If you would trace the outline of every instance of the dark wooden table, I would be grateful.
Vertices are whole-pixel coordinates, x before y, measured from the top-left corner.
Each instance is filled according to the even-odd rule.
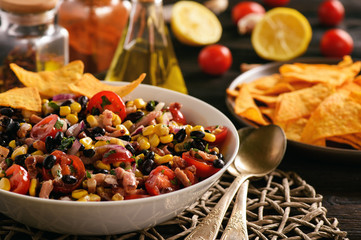
[[[286,171],[295,171],[320,194],[324,197],[323,204],[328,210],[328,217],[337,217],[340,229],[348,232],[348,239],[361,239],[361,156],[359,164],[355,159],[351,160],[346,156],[331,159],[332,156],[324,156],[306,152],[290,146],[279,169]],[[208,76],[202,73],[197,64],[197,57],[201,48],[185,46],[174,39],[173,44],[190,94],[211,104],[231,118],[237,128],[242,127],[227,109],[225,102],[225,92],[227,87],[240,73],[240,63],[266,63],[268,62],[258,57],[252,48],[250,41],[250,36],[242,36],[237,33],[237,28],[231,23],[230,10],[238,1],[232,0],[227,11],[219,15],[224,31],[219,43],[229,47],[233,55],[233,64],[230,70],[221,76],[215,77]],[[295,8],[304,14],[308,19],[313,29],[313,38],[307,51],[302,57],[322,57],[319,50],[319,42],[322,35],[329,28],[318,25],[317,10],[321,0],[292,0],[288,7]],[[351,56],[355,59],[361,59],[361,0],[344,0],[346,15],[344,21],[337,27],[347,30],[354,39],[354,49]]]

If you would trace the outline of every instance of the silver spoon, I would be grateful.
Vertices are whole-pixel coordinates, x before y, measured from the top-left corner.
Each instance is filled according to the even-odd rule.
[[[187,236],[186,240],[211,240],[215,239],[217,235],[224,216],[227,209],[236,192],[244,181],[251,177],[260,177],[265,175],[277,168],[283,157],[286,147],[286,138],[282,129],[275,125],[270,125],[257,128],[248,127],[238,130],[240,141],[240,147],[237,156],[234,161],[234,167],[240,172],[230,186],[226,192],[213,209],[195,229],[191,234]]]

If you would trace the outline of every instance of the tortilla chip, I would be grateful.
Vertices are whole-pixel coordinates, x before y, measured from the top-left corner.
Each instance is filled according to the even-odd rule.
[[[253,98],[259,102],[265,104],[270,107],[275,107],[275,106],[277,102],[278,96],[270,96],[258,95],[254,94],[256,95],[252,95]]]
[[[247,119],[255,122],[262,125],[266,125],[269,124],[264,118],[258,107],[255,103],[247,87],[247,85],[243,85],[239,90],[239,94],[235,100],[235,106],[234,106],[236,114]]]
[[[311,144],[320,139],[361,132],[361,96],[356,94],[353,95],[342,92],[337,92],[326,98],[312,114],[303,131],[301,137],[301,141],[307,143]],[[360,99],[356,100],[358,96]]]
[[[122,86],[112,86],[105,83],[99,80],[91,74],[87,73],[83,75],[83,76],[80,80],[74,83],[68,85],[71,91],[72,92],[76,94],[83,95],[84,95],[90,98],[91,97],[97,93],[101,91],[112,91],[116,93],[121,97],[122,97],[128,94],[136,88],[144,79],[146,75],[144,73],[139,76],[139,78],[126,85]]]
[[[257,79],[251,82],[247,83],[249,90],[250,93],[255,94],[264,94],[265,91],[267,91],[279,83],[281,79],[280,76],[280,74],[273,74],[269,76],[264,76]]]
[[[308,119],[306,118],[298,118],[298,119],[284,123],[283,123],[281,127],[282,127],[286,135],[287,139],[296,141],[300,141],[303,130],[307,123]]]
[[[338,143],[345,144],[346,144],[354,148],[355,149],[361,150],[361,138],[360,134],[346,134],[348,135],[336,136],[330,137],[325,140],[327,140]]]
[[[303,89],[288,93],[281,94],[278,99],[275,110],[274,117],[275,123],[283,122],[309,116],[325,98],[334,93],[334,87],[328,84],[318,84],[310,88]]]
[[[11,107],[16,109],[20,109],[37,112],[41,112],[42,108],[41,107],[42,102],[41,99],[39,92],[36,88],[32,87],[25,87],[23,88],[15,88],[2,93],[0,93],[0,106]]]
[[[59,69],[52,71],[48,71],[34,72],[28,71],[13,63],[9,65],[20,81],[27,87],[36,87],[41,95],[48,98],[57,95],[57,94],[70,93],[69,84],[74,82],[80,79],[83,73],[84,65],[82,61],[74,61]]]
[[[328,83],[334,86],[339,86],[346,82],[346,81],[351,80],[360,72],[361,66],[361,62],[359,61],[350,65],[342,64],[338,65],[318,64],[306,64],[302,63],[286,64],[281,66],[279,70],[284,80],[288,82],[292,82],[303,81],[311,83]]]

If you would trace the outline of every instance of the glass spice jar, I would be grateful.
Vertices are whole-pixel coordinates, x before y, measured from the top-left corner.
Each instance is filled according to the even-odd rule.
[[[8,64],[14,63],[30,71],[54,70],[68,63],[69,59],[68,54],[68,32],[63,28],[55,24],[55,19],[57,8],[57,0],[49,0],[45,1],[33,0],[0,0],[0,16],[1,20],[0,33],[0,92],[16,87],[21,87],[22,85],[10,68]]]
[[[84,71],[94,74],[104,73],[108,69],[113,56],[116,49],[123,30],[128,20],[128,16],[129,2],[120,0],[64,0],[59,8],[58,17],[58,21],[60,25],[66,28],[69,32],[70,56],[70,60],[83,60],[85,67]]]

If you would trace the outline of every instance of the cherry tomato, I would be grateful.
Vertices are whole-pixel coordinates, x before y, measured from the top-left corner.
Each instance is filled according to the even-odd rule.
[[[87,108],[88,112],[93,113],[94,109],[98,109],[101,113],[106,109],[107,109],[119,115],[119,116],[122,120],[125,119],[126,115],[126,108],[124,103],[122,99],[115,93],[111,91],[102,91],[96,94],[89,100]]]
[[[132,158],[132,153],[126,149],[125,148],[121,150],[110,150],[106,152],[103,156],[102,162],[107,164],[111,163],[122,162],[133,162],[134,160],[134,158]]]
[[[224,126],[218,125],[214,125],[216,126],[209,126],[204,129],[209,131],[216,136],[216,140],[211,144],[218,144],[222,143],[225,139],[228,133],[228,128]]]
[[[11,187],[10,191],[16,193],[23,194],[27,194],[30,185],[30,181],[27,170],[21,166],[16,164],[14,164],[8,168],[5,173],[8,178],[9,176],[9,179]]]
[[[198,159],[190,155],[189,152],[185,152],[182,154],[182,158],[190,165],[194,165],[196,168],[196,176],[203,178],[206,178],[212,175],[218,171],[221,169],[219,168],[215,168],[212,164],[211,162],[203,161],[201,160],[203,159]]]
[[[263,0],[264,3],[270,7],[279,7],[287,5],[290,1],[291,0]]]
[[[321,39],[320,45],[321,53],[325,56],[327,57],[342,58],[343,56],[351,54],[351,53],[353,49],[353,40],[351,36],[345,31],[341,29],[331,29],[324,33],[324,34]]]
[[[177,103],[171,103],[169,107],[169,110],[171,113],[174,121],[183,125],[186,125],[187,123],[186,119],[182,112],[180,110],[182,106],[181,104],[176,102]]]
[[[145,183],[146,190],[147,190],[149,194],[153,196],[161,194],[164,190],[168,191],[172,191],[176,189],[178,187],[177,186],[174,180],[175,180],[175,174],[172,170],[165,166],[161,165],[151,171],[148,178]]]
[[[203,72],[204,72],[211,75],[220,75],[227,71],[231,66],[232,64],[232,55],[230,51],[227,47],[217,44],[213,44],[215,45],[210,45],[206,47],[201,50],[198,57],[198,61],[199,65]]]
[[[320,5],[318,9],[318,17],[321,24],[328,26],[335,26],[339,24],[342,21],[344,17],[345,11],[343,4],[338,0],[324,0]]]
[[[34,125],[30,133],[31,137],[37,140],[40,140],[45,141],[46,137],[50,136],[54,137],[55,136],[57,132],[63,131],[64,127],[66,130],[66,126],[65,122],[61,121],[57,114],[52,114],[42,119],[38,124]]]
[[[74,179],[74,182],[70,183],[63,182],[63,178],[54,181],[54,192],[69,193],[76,189],[82,182],[86,174],[84,165],[80,158],[74,155],[68,155],[61,151],[57,150],[50,154],[56,157],[56,164],[60,164],[61,168],[61,173],[64,177],[65,175],[70,176]],[[50,169],[45,169],[43,166],[42,171],[44,180],[54,179]]]
[[[232,8],[231,17],[232,15],[232,20],[234,24],[237,24],[240,19],[251,13],[255,13],[264,14],[265,12],[265,10],[263,6],[256,2],[250,1],[245,1],[239,3]]]

